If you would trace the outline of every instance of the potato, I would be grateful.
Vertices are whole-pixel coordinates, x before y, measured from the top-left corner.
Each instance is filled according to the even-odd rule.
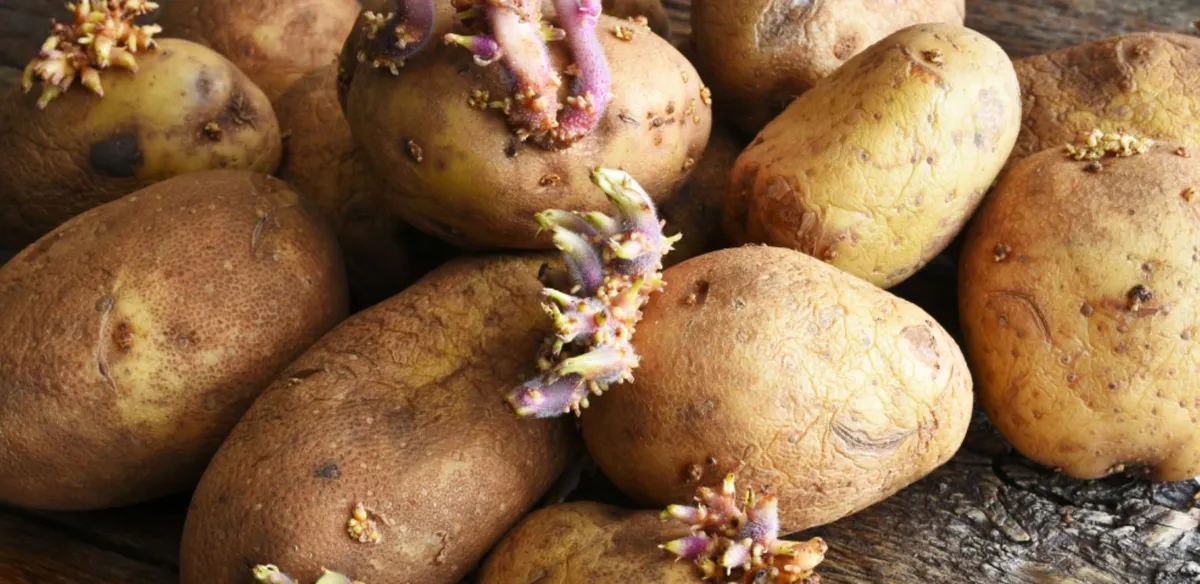
[[[981,208],[968,233],[960,266],[960,311],[969,358],[978,381],[980,401],[994,424],[1022,454],[1073,477],[1091,479],[1122,471],[1142,473],[1155,480],[1178,481],[1200,475],[1200,373],[1196,368],[1200,350],[1194,340],[1200,288],[1200,217],[1196,208],[1200,181],[1200,158],[1175,144],[1162,143],[1139,155],[1088,161],[1068,159],[1060,149],[1042,150],[1014,165]]]
[[[689,562],[679,561],[657,546],[689,534],[687,525],[660,520],[657,512],[632,510],[591,502],[575,502],[550,506],[532,513],[506,535],[489,555],[480,572],[477,584],[526,584],[543,581],[558,584],[585,584],[608,583],[635,584],[694,584],[700,580],[696,566]]]
[[[837,520],[884,499],[948,461],[964,440],[972,410],[971,378],[959,349],[944,328],[916,306],[795,250],[763,246],[744,246],[699,256],[664,271],[665,290],[651,297],[633,340],[640,359],[632,384],[618,386],[592,402],[581,418],[586,446],[607,478],[635,500],[660,506],[689,500],[698,484],[716,487],[725,473],[737,471],[740,484],[777,494],[784,534]]]
[[[950,24],[927,24],[907,28],[885,38],[851,60],[817,87],[800,97],[764,129],[736,162],[724,209],[726,230],[735,243],[761,243],[797,249],[883,288],[894,286],[920,270],[960,232],[1001,169],[1019,133],[1021,109],[1018,83],[1010,61],[998,44],[971,30]]]
[[[248,581],[253,564],[273,564],[301,582],[313,582],[325,567],[365,582],[455,583],[534,505],[579,449],[569,418],[526,421],[515,416],[503,400],[504,393],[534,371],[535,355],[551,324],[539,306],[538,270],[546,256],[458,258],[442,266],[404,292],[347,319],[289,367],[245,415],[211,463],[192,500],[181,545],[182,584]],[[370,522],[366,544],[348,534],[348,521],[360,502]]]
[[[302,76],[335,60],[344,40],[350,33],[361,8],[357,0],[308,0],[279,4],[266,0],[171,0],[163,4],[158,22],[169,36],[187,39],[211,47],[229,59],[259,85],[273,102]]]
[[[671,34],[670,19],[660,0],[602,0],[603,13],[622,18],[645,17],[653,32],[669,42],[672,40]]]
[[[386,43],[391,24],[384,25],[375,41],[348,39],[343,65],[352,60],[347,53],[360,51],[367,60],[342,73],[347,117],[356,141],[363,146],[372,163],[399,195],[391,198],[395,212],[418,228],[465,249],[549,249],[550,238],[540,237],[534,214],[550,207],[581,211],[607,211],[607,200],[590,184],[589,173],[594,167],[620,168],[634,175],[659,203],[673,195],[687,178],[704,151],[711,129],[711,113],[700,79],[689,62],[665,40],[623,20],[601,14],[596,29],[597,47],[588,46],[586,32],[578,32],[578,42],[590,51],[582,54],[590,62],[607,61],[608,76],[592,72],[586,82],[567,74],[558,94],[533,89],[551,83],[552,73],[568,69],[570,40],[547,45],[554,67],[541,68],[536,45],[526,52],[522,41],[540,43],[541,35],[530,23],[506,22],[515,46],[505,59],[481,67],[469,49],[436,41],[420,46],[393,75],[386,65],[375,68],[374,60],[391,58],[377,48]],[[611,100],[603,110],[567,106],[568,91],[583,87],[603,94],[601,79],[611,79]],[[512,98],[513,67],[529,73],[528,87],[538,97],[527,107]],[[454,8],[447,2],[437,2],[433,36],[439,39],[452,30]],[[558,123],[555,132],[542,131],[522,141],[527,124]],[[558,108],[545,104],[556,94],[564,107],[561,121],[552,117]],[[631,32],[631,40],[618,39],[618,25]],[[510,120],[501,108],[508,98]],[[589,112],[600,112],[592,127]],[[558,141],[579,138],[566,147]],[[478,10],[506,10],[481,5]]]
[[[784,109],[791,100],[813,87],[857,54],[886,36],[914,24],[942,22],[962,26],[965,13],[964,0],[833,0],[825,2],[780,2],[776,0],[691,0],[691,15],[697,63],[720,103],[729,102],[738,128],[751,135],[757,133]]]
[[[688,259],[720,248],[725,246],[725,237],[722,227],[722,200],[729,183],[730,175],[733,165],[745,144],[733,134],[725,124],[714,125],[709,143],[702,158],[697,162],[696,169],[676,195],[658,207],[659,216],[666,222],[664,230],[668,235],[682,233],[683,237],[663,260],[664,267],[669,267]]]
[[[1162,33],[1139,33],[1113,37],[1014,61],[1014,65],[1023,90],[1023,120],[1022,129],[1009,161],[1009,166],[1035,152],[1073,142],[1094,129],[1110,132],[1122,131],[1192,146],[1200,146],[1200,73],[1200,39],[1180,34]]]
[[[332,223],[345,258],[352,296],[356,306],[372,305],[399,292],[449,257],[452,249],[409,225],[390,212],[384,199],[393,194],[374,171],[353,140],[336,97],[336,65],[330,64],[302,78],[274,103],[282,132],[286,135],[284,159],[278,175],[310,197]]]
[[[212,170],[171,178],[80,214],[37,241],[0,268],[0,436],[0,501],[32,508],[74,510],[124,506],[193,487],[215,449],[259,392],[291,361],[346,315],[345,282],[335,240],[316,210],[280,180],[248,171]]]
[[[190,172],[221,168],[273,173],[281,158],[281,138],[275,115],[264,93],[229,61],[207,48],[182,40],[160,37],[157,49],[137,54],[137,73],[113,68],[101,73],[104,95],[99,98],[78,83],[40,109],[38,88],[23,96],[18,86],[0,98],[0,246],[22,248],[71,218],[101,203],[109,202],[158,181]]]

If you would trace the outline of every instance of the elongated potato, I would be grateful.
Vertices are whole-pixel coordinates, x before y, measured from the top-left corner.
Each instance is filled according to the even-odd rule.
[[[569,418],[536,421],[517,418],[503,400],[504,393],[533,371],[534,357],[551,324],[539,306],[538,268],[546,256],[455,259],[396,296],[349,318],[290,366],[250,409],[213,460],[194,496],[185,527],[180,559],[183,584],[248,582],[254,564],[272,564],[302,582],[313,582],[325,567],[362,581],[422,584],[455,583],[527,512],[561,471],[577,445]],[[361,537],[349,535],[348,523],[362,503]]]
[[[346,315],[346,286],[336,242],[317,210],[282,181],[253,172],[214,170],[171,178],[79,215],[37,241],[0,268],[0,469],[0,501],[34,508],[72,510],[120,506],[192,488],[225,435],[278,372]]]
[[[791,533],[839,519],[884,499],[948,461],[964,440],[972,410],[971,378],[959,348],[945,330],[917,306],[799,252],[766,246],[746,246],[698,256],[664,271],[665,290],[650,298],[632,343],[641,359],[632,384],[617,386],[592,402],[581,418],[586,446],[606,476],[632,498],[657,506],[689,501],[697,485],[719,488],[724,474],[737,471],[739,484],[759,491],[767,487],[778,496],[782,533]]]
[[[996,43],[969,29],[947,24],[923,24],[895,32],[846,63],[822,83],[799,98],[764,129],[736,163],[725,207],[726,228],[734,242],[755,242],[797,249],[886,289],[904,280],[940,253],[959,232],[1004,165],[1019,132],[1021,112],[1019,86],[1010,60]]]
[[[336,65],[330,64],[300,79],[274,103],[281,129],[287,136],[284,159],[277,174],[310,198],[333,225],[345,259],[352,298],[358,308],[372,305],[399,292],[452,255],[453,249],[409,225],[390,211],[386,198],[395,194],[379,177],[352,138],[336,96]]]
[[[827,0],[822,2],[765,0],[691,0],[691,15],[697,64],[711,85],[718,101],[729,105],[736,125],[750,136],[757,133],[795,98],[814,86],[857,54],[891,33],[914,24],[938,22],[963,25],[965,13],[964,0]]]
[[[1026,456],[1077,478],[1098,478],[1123,470],[1170,482],[1200,476],[1200,348],[1197,344],[1200,280],[1200,157],[1175,144],[1161,143],[1135,156],[1074,161],[1057,148],[1035,153],[1013,166],[977,215],[963,249],[960,273],[960,310],[968,353],[979,384],[979,398],[992,423]]]
[[[1009,166],[1035,152],[1075,142],[1095,128],[1108,133],[1121,131],[1188,146],[1200,146],[1200,43],[1200,39],[1180,34],[1162,33],[1137,33],[1091,42],[1042,55],[1016,60],[1014,64],[1023,90],[1023,127],[1010,158]]]
[[[0,98],[0,245],[19,248],[30,243],[77,214],[161,180],[190,172],[221,168],[273,173],[281,158],[281,138],[275,115],[264,93],[228,60],[209,49],[184,40],[160,38],[156,49],[137,54],[137,73],[111,67],[101,74],[104,96],[99,98],[78,83],[39,110],[39,90],[23,95],[19,86]]]

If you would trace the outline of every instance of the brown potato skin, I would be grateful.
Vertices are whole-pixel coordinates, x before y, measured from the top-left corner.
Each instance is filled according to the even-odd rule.
[[[263,90],[272,102],[302,76],[333,61],[337,56],[343,41],[350,33],[362,7],[357,0],[300,0],[284,3],[277,3],[260,0],[172,0],[163,3],[158,23],[163,27],[165,35],[187,39],[210,47],[228,58]]]
[[[611,207],[603,192],[589,181],[592,167],[619,168],[631,174],[658,203],[674,195],[704,151],[711,129],[711,110],[701,99],[702,82],[690,63],[666,41],[654,34],[635,34],[632,41],[622,41],[610,32],[625,20],[602,14],[596,29],[609,61],[614,97],[596,129],[568,149],[557,152],[519,141],[501,112],[474,110],[467,101],[473,90],[487,90],[493,97],[506,95],[506,69],[499,63],[481,68],[464,48],[430,42],[395,74],[355,61],[356,71],[347,74],[346,113],[357,143],[372,145],[365,149],[374,167],[401,196],[391,199],[395,212],[420,229],[463,249],[541,250],[552,248],[551,239],[541,234],[533,215],[547,209],[611,212]],[[438,38],[451,29],[453,6],[448,2],[438,2]],[[549,44],[558,71],[568,64],[565,43]],[[421,162],[410,152],[409,140],[422,152]],[[563,99],[570,84],[563,83]]]
[[[791,99],[805,92],[857,54],[881,39],[908,26],[929,22],[964,23],[965,11],[964,0],[831,0],[821,2],[805,2],[803,8],[792,9],[794,3],[777,0],[691,0],[692,32],[697,61],[718,102],[730,102],[734,123],[745,133],[754,135],[783,110]]]
[[[665,270],[666,290],[651,297],[633,340],[640,359],[632,384],[619,386],[594,400],[581,418],[585,444],[605,475],[629,497],[656,506],[689,501],[698,485],[719,488],[724,474],[736,471],[739,488],[769,489],[778,496],[782,532],[789,533],[828,523],[870,506],[930,473],[952,457],[965,437],[972,410],[971,377],[959,348],[943,328],[917,306],[797,251],[763,246],[745,246],[702,255]]]
[[[192,488],[220,443],[261,390],[295,357],[346,315],[345,281],[335,239],[316,210],[280,180],[250,171],[213,170],[168,179],[73,218],[0,267],[0,453],[0,501],[39,509],[76,510],[121,506]]]
[[[353,140],[336,96],[336,65],[330,64],[302,77],[274,105],[285,139],[285,156],[277,175],[309,197],[330,221],[338,237],[345,261],[354,305],[363,307],[375,304],[397,293],[450,257],[455,252],[452,248],[414,228],[391,213],[385,201],[392,193],[374,171]]]
[[[1070,160],[1059,150],[1044,150],[1017,162],[988,198],[968,233],[960,263],[960,311],[967,351],[978,382],[980,402],[992,422],[1022,454],[1075,478],[1096,479],[1124,469],[1166,482],[1200,476],[1200,376],[1195,367],[1200,351],[1195,341],[1200,272],[1197,268],[1200,221],[1196,202],[1184,200],[1185,188],[1200,188],[1200,158],[1176,155],[1177,145],[1161,143],[1143,155],[1104,160],[1105,168],[1097,174],[1083,170],[1087,163]],[[1153,295],[1136,311],[1130,307],[1130,294],[1141,285]]]
[[[693,562],[677,561],[674,556],[658,548],[661,544],[689,535],[687,526],[661,520],[655,511],[625,509],[593,502],[573,502],[549,506],[531,513],[499,542],[482,566],[477,584],[527,584],[535,582],[553,582],[557,584],[694,584],[700,581],[700,574]]]
[[[1108,132],[1121,131],[1188,146],[1200,146],[1200,63],[1200,38],[1170,33],[1136,33],[1083,44],[1046,54],[1015,60],[1014,65],[1021,84],[1023,97],[1023,127],[1009,161],[1009,167],[1033,153],[1075,142],[1095,128]]]
[[[674,244],[672,251],[663,258],[663,267],[670,267],[685,260],[725,247],[727,243],[722,224],[722,200],[729,183],[733,164],[747,143],[734,134],[726,124],[714,124],[709,143],[702,158],[696,163],[696,167],[678,194],[659,206],[658,215],[665,223],[664,232],[670,235],[683,234],[682,239]]]
[[[1009,57],[996,42],[968,28],[945,23],[918,25],[897,31],[856,56],[816,87],[795,100],[785,112],[765,127],[736,161],[724,207],[726,232],[734,243],[760,243],[798,249],[882,288],[890,288],[909,278],[942,252],[962,229],[1005,164],[1021,127],[1020,88]]]
[[[206,48],[184,40],[161,38],[156,51],[137,54],[138,73],[111,68],[101,75],[105,94],[101,99],[78,84],[49,103],[44,111],[35,106],[41,89],[36,86],[27,95],[15,86],[0,101],[0,247],[22,248],[72,217],[99,204],[109,202],[158,181],[189,172],[221,168],[273,173],[281,158],[281,138],[273,108],[261,90],[225,58]],[[210,123],[216,123],[220,133],[214,137],[204,129]]]
[[[518,420],[501,396],[534,372],[535,353],[551,324],[540,308],[538,269],[548,256],[497,256],[454,259],[400,294],[347,319],[289,367],[250,409],[214,458],[194,496],[184,530],[181,559],[182,584],[231,584],[247,581],[251,563],[273,563],[301,582],[315,582],[323,566],[365,582],[430,584],[458,582],[537,501],[580,448],[570,418]],[[358,502],[379,512],[380,544],[361,544],[347,535],[346,522]]]
[[[662,4],[661,0],[602,0],[603,13],[620,18],[631,18],[643,15],[647,20],[653,32],[669,42],[672,41],[670,22],[669,16]]]

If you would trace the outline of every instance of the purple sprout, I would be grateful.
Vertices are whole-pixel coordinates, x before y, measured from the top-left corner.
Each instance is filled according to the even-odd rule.
[[[650,196],[626,172],[597,168],[591,173],[593,183],[604,191],[618,211],[616,218],[597,213],[578,213],[555,210],[542,212],[536,217],[543,228],[551,231],[555,245],[563,254],[569,278],[565,291],[548,285],[543,291],[546,301],[543,306],[554,322],[555,334],[548,338],[539,359],[540,374],[512,391],[506,399],[520,417],[543,418],[579,412],[588,406],[588,394],[600,395],[612,384],[631,381],[639,360],[632,343],[634,328],[642,316],[641,309],[652,293],[663,288],[661,259],[681,236],[665,237]]]
[[[404,66],[405,61],[420,50],[432,38],[436,19],[436,10],[433,0],[396,0],[394,11],[384,14],[366,12],[367,40],[372,43],[372,64],[377,67],[386,67],[394,73]],[[364,60],[366,55],[360,55]]]

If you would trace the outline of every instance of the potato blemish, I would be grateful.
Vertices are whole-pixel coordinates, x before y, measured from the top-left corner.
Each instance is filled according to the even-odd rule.
[[[588,405],[588,392],[598,396],[612,384],[632,380],[632,371],[639,362],[632,343],[634,328],[642,316],[641,309],[652,293],[663,288],[662,258],[682,236],[665,237],[662,230],[665,223],[659,219],[650,196],[625,172],[598,168],[590,175],[594,184],[603,190],[618,211],[618,216],[550,210],[537,214],[538,225],[552,232],[555,246],[563,252],[570,283],[565,291],[547,285],[542,294],[550,301],[542,306],[554,320],[556,335],[549,336],[537,360],[541,374],[508,394],[507,401],[520,417],[555,417],[572,411],[578,416]]]
[[[819,537],[800,542],[779,539],[778,499],[772,494],[758,498],[752,488],[746,490],[743,507],[739,509],[735,495],[734,476],[730,474],[725,477],[720,493],[706,487],[698,488],[694,506],[669,505],[660,516],[665,520],[672,519],[688,523],[693,534],[658,546],[680,558],[695,562],[703,578],[748,584],[791,584],[809,581],[816,566],[822,562],[829,546]]]
[[[361,543],[367,543],[376,544],[380,542],[382,537],[375,520],[371,518],[367,509],[361,502],[356,504],[347,523],[347,531],[350,537]]]
[[[55,98],[68,90],[78,76],[83,86],[100,96],[104,95],[100,74],[101,70],[114,66],[137,72],[137,64],[134,53],[155,47],[153,36],[162,30],[156,25],[137,26],[133,24],[135,17],[151,12],[159,6],[155,3],[142,0],[80,0],[67,6],[73,13],[73,22],[67,24],[56,22],[38,54],[27,64],[22,77],[22,88],[26,93],[32,89],[35,79],[44,84],[37,105],[43,109]]]
[[[89,165],[99,175],[117,178],[124,178],[133,177],[142,166],[144,161],[137,134],[133,132],[122,132],[105,139],[94,143],[89,150]]]

